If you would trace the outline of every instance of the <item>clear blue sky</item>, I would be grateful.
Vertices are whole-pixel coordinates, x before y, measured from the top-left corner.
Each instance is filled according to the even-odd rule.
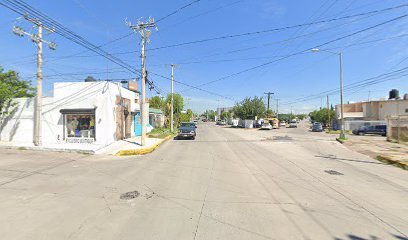
[[[148,51],[147,56],[147,70],[170,77],[170,63],[176,63],[176,80],[195,86],[225,77],[299,51],[307,49],[408,13],[408,7],[396,10],[304,27],[234,38]],[[313,0],[309,1],[281,0],[201,0],[158,23],[159,32],[153,32],[148,48],[152,48],[210,38],[282,27],[368,12],[408,3],[407,1],[359,0]],[[203,86],[204,89],[238,101],[247,96],[261,96],[266,91],[274,92],[281,103],[280,111],[287,112],[292,108],[297,112],[307,112],[321,106],[321,96],[307,101],[298,101],[297,99],[337,88],[339,80],[339,62],[337,57],[324,52],[308,53],[296,55],[250,71]],[[158,19],[191,2],[187,0],[157,1],[115,1],[91,0],[39,1],[29,0],[30,4],[96,45],[101,45],[130,32],[125,23],[126,18],[133,21],[151,16]],[[344,53],[344,81],[346,85],[408,66],[408,60],[402,62],[408,55],[407,17],[324,46],[321,48]],[[100,79],[135,77],[118,66],[91,52],[84,52],[77,57],[59,58],[79,53],[85,49],[56,34],[51,34],[44,37],[58,44],[57,51],[44,50],[44,75],[65,74],[58,77],[45,77],[45,94],[52,95],[52,83],[59,81],[82,81],[88,74]],[[28,38],[18,38],[10,32],[17,14],[0,6],[0,64],[3,68],[16,70],[25,78],[33,81],[36,69],[35,58],[36,48]],[[374,85],[351,89],[345,92],[345,101],[357,101],[385,97],[391,88],[398,88],[401,94],[408,93],[408,83],[404,74],[399,74],[394,79]],[[219,106],[231,106],[235,102],[197,89],[184,91],[187,87],[176,83],[175,90],[182,93],[188,100],[187,106],[198,112]],[[111,53],[119,53],[140,50],[139,36],[133,35],[102,48]],[[140,68],[140,54],[136,52],[116,56],[137,68]],[[152,80],[166,93],[170,91],[170,81],[151,75]],[[32,26],[23,20],[15,23],[29,31]],[[329,96],[333,105],[339,102],[338,93]],[[324,106],[326,97],[322,94]],[[156,95],[153,91],[148,96]]]

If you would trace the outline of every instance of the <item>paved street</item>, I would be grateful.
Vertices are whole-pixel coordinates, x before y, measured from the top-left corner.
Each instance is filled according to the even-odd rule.
[[[334,140],[335,136],[308,132],[306,128],[265,131],[238,129],[216,126],[212,123],[201,123],[197,129],[198,133],[196,140],[168,141],[150,155],[130,157],[117,157],[0,149],[0,239],[144,239],[200,239],[204,240],[227,239],[408,239],[408,173],[404,170],[383,164],[346,148]],[[120,199],[121,194],[136,190],[140,194],[132,200]]]

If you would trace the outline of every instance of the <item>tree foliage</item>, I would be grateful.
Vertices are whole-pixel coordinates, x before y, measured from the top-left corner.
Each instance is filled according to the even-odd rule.
[[[232,117],[232,115],[230,111],[223,111],[220,116],[220,117],[222,120],[226,120]]]
[[[175,116],[179,116],[184,107],[184,100],[183,98],[180,94],[176,93],[175,93],[173,97],[174,99],[174,104],[173,113]],[[170,106],[171,106],[171,94],[168,94],[165,101],[165,105]],[[167,109],[165,109],[165,114],[166,116],[170,116],[171,107]]]
[[[149,102],[149,106],[152,108],[161,109],[163,110],[165,102],[164,104],[164,102],[159,96],[155,96],[151,98]]]
[[[255,116],[259,118],[264,116],[266,112],[266,107],[263,101],[262,97],[255,97],[257,96],[253,97],[254,98],[248,97],[246,98],[240,102],[236,104],[233,108],[234,115],[241,119],[255,119]]]
[[[328,110],[327,108],[323,108],[319,110],[316,110],[310,113],[311,120],[318,122],[320,122],[325,125],[327,125],[329,122],[329,113],[330,115],[330,119],[332,120],[336,118],[336,114],[334,110],[332,109]]]
[[[187,113],[181,113],[180,116],[180,123],[183,122],[190,122],[193,116],[193,113],[191,109],[189,109],[185,112]]]
[[[11,70],[6,72],[3,71],[3,68],[0,67],[0,117],[3,117],[9,114],[13,109],[15,105],[13,101],[15,98],[30,97],[34,97],[34,88],[31,87],[31,83],[29,81],[21,80],[19,76],[16,72]]]
[[[216,112],[213,110],[206,110],[201,116],[205,118],[209,117],[208,118],[208,120],[215,120]]]

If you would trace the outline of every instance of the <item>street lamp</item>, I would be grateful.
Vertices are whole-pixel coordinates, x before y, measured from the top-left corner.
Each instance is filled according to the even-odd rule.
[[[340,72],[340,92],[341,110],[341,126],[340,139],[345,139],[344,122],[344,111],[343,92],[343,79],[342,60],[342,53],[340,52],[333,52],[325,50],[323,50],[316,48],[311,49],[311,51],[315,53],[321,51],[325,52],[339,56]]]

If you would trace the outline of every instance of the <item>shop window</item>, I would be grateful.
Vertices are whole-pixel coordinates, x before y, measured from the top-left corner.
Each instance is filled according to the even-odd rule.
[[[65,117],[65,124],[66,134],[67,138],[95,138],[95,115],[93,114],[66,114]]]

